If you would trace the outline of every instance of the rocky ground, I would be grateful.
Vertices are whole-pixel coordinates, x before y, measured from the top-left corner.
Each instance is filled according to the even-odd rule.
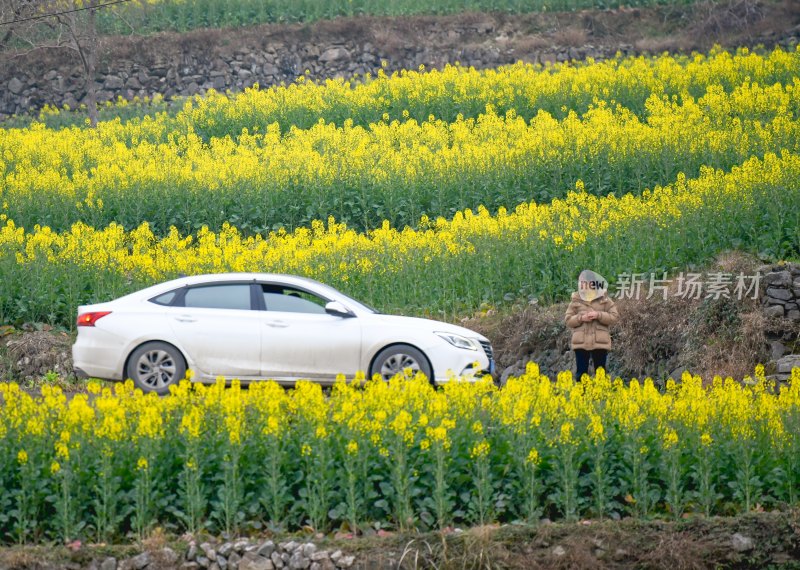
[[[677,521],[626,519],[620,521],[594,520],[553,524],[546,520],[535,526],[513,525],[480,527],[467,530],[452,529],[439,533],[400,533],[382,532],[355,538],[340,533],[333,537],[300,537],[222,540],[187,537],[170,541],[158,534],[142,543],[122,546],[75,543],[57,547],[13,547],[0,550],[0,569],[133,570],[201,569],[218,570],[336,570],[349,568],[361,570],[429,569],[444,570],[499,569],[524,570],[580,568],[605,569],[689,569],[800,568],[800,511],[789,511],[759,512],[728,518],[687,518]]]

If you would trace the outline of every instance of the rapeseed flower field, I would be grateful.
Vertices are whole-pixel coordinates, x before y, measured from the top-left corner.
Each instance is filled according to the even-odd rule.
[[[359,82],[329,81],[319,85],[302,80],[288,86],[190,98],[177,113],[160,112],[103,122],[94,130],[81,125],[59,126],[63,112],[50,111],[30,127],[0,130],[1,166],[4,178],[0,204],[17,224],[30,228],[36,222],[62,232],[79,220],[97,227],[116,222],[129,229],[146,220],[160,237],[173,226],[185,234],[205,226],[218,231],[226,221],[247,234],[302,227],[331,215],[361,232],[378,227],[387,219],[394,227],[415,226],[422,215],[451,217],[458,211],[483,205],[492,212],[534,200],[539,204],[563,196],[581,179],[588,194],[622,196],[673,182],[679,173],[694,179],[703,166],[728,170],[752,157],[784,151],[798,152],[798,77],[800,53],[777,50],[768,55],[716,53],[694,57],[624,58],[603,62],[547,67],[521,64],[483,72],[452,66],[442,71],[383,74]]]
[[[688,372],[659,392],[650,380],[625,382],[604,375],[576,384],[568,371],[551,381],[530,364],[525,374],[498,390],[489,377],[478,383],[450,382],[437,391],[424,377],[399,376],[391,381],[339,381],[326,396],[318,385],[301,382],[290,392],[271,382],[226,388],[223,380],[210,387],[182,382],[167,398],[141,392],[129,382],[109,388],[96,383],[68,400],[58,388],[46,386],[34,397],[12,384],[0,384],[0,485],[0,535],[5,541],[68,540],[87,536],[103,542],[125,535],[143,536],[156,526],[234,532],[259,524],[289,531],[306,525],[322,532],[346,523],[352,530],[367,523],[393,528],[442,528],[455,524],[483,524],[495,521],[537,521],[544,516],[569,520],[613,515],[680,517],[685,513],[730,514],[797,503],[800,486],[800,369],[795,369],[789,384],[776,389],[759,368],[742,382],[717,377],[706,382]]]

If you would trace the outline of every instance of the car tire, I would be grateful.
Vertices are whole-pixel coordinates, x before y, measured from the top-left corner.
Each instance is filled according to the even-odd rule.
[[[379,375],[386,381],[390,380],[395,374],[402,373],[407,368],[411,368],[412,372],[421,371],[433,384],[433,376],[431,366],[426,356],[418,349],[412,346],[404,344],[400,344],[387,347],[381,350],[376,356],[370,368],[370,378],[377,374]]]
[[[145,343],[140,346],[131,353],[128,359],[126,369],[126,376],[134,382],[135,386],[146,392],[155,392],[162,395],[169,393],[169,387],[176,384],[186,376],[186,361],[180,352],[173,346],[164,342],[154,341]]]

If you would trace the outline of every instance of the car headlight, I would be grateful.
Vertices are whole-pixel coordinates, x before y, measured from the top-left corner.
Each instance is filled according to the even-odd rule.
[[[477,344],[468,338],[457,334],[444,332],[436,332],[435,334],[446,341],[453,346],[459,348],[468,350],[477,351]]]

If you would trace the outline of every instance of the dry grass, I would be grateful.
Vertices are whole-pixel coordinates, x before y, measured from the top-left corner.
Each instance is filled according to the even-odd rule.
[[[794,510],[747,513],[736,517],[690,518],[677,521],[650,520],[626,518],[620,521],[588,520],[572,523],[528,525],[488,525],[457,532],[390,533],[384,537],[371,537],[354,540],[325,539],[317,543],[319,548],[332,552],[339,549],[356,556],[355,570],[391,568],[401,570],[529,570],[587,568],[602,570],[630,570],[644,568],[656,570],[691,570],[703,568],[751,568],[784,567],[780,564],[800,559],[800,511]],[[181,556],[189,539],[163,535],[154,537],[141,545],[81,545],[76,551],[60,546],[16,546],[0,548],[0,569],[62,570],[71,566],[88,568],[94,559],[96,568],[109,555],[121,560],[134,556],[145,548],[153,555],[153,568],[162,569],[177,567],[174,561],[170,567],[159,555],[167,545]],[[732,535],[738,532],[753,539],[753,549],[739,554],[731,548]]]
[[[456,22],[461,25],[468,25],[474,27],[478,25],[487,25],[496,26],[498,20],[493,15],[480,12],[473,12],[465,12],[451,16],[454,20]],[[502,13],[497,15],[502,17]]]
[[[535,54],[542,50],[552,46],[552,41],[542,35],[537,34],[533,35],[528,35],[512,39],[510,42],[518,56],[522,56],[526,54]]]
[[[132,60],[143,66],[180,60],[183,54],[190,52],[199,59],[218,57],[225,58],[242,50],[259,51],[269,47],[279,50],[309,44],[323,50],[332,45],[360,46],[367,42],[374,44],[378,57],[399,58],[408,50],[427,48],[431,51],[456,48],[467,42],[480,42],[484,48],[495,47],[502,50],[503,38],[510,38],[517,56],[536,55],[537,50],[547,50],[553,42],[565,47],[578,47],[587,43],[612,49],[621,44],[633,45],[636,50],[650,52],[704,50],[716,43],[726,47],[764,43],[768,46],[795,33],[800,21],[800,3],[795,0],[704,0],[696,4],[554,13],[508,14],[470,13],[442,16],[340,18],[306,24],[269,24],[222,30],[194,30],[183,34],[167,32],[144,37],[135,35],[102,39],[100,53],[102,68],[121,69]],[[15,56],[10,52],[0,53],[0,73],[7,78],[23,69],[38,75],[56,67],[66,76],[79,71],[79,62],[69,50],[40,50],[32,54]],[[455,39],[447,34],[454,30],[460,31]],[[490,33],[478,33],[478,28],[485,31],[488,24]]]
[[[391,56],[397,56],[403,52],[409,44],[408,32],[399,30],[395,26],[391,26],[386,23],[375,24],[370,33],[371,40],[376,46],[380,46],[381,50]]]
[[[570,47],[580,47],[587,43],[588,39],[588,32],[583,28],[573,26],[569,26],[555,31],[551,34],[551,38],[554,43],[558,45]]]
[[[694,302],[674,297],[666,298],[654,296],[650,299],[635,299],[619,300],[618,305],[620,316],[614,335],[614,349],[619,360],[624,366],[623,376],[630,376],[641,378],[648,376],[664,376],[672,371],[662,369],[659,365],[681,354],[685,347],[685,338],[691,325],[689,317],[693,309]]]
[[[491,340],[497,363],[500,368],[511,365],[532,352],[549,349],[565,350],[569,349],[569,336],[563,321],[566,304],[562,303],[544,307],[530,306],[507,315],[491,314],[464,320],[461,324],[482,333]]]
[[[6,569],[27,568],[39,568],[48,564],[47,557],[42,555],[38,550],[32,550],[21,548],[10,548],[0,552],[0,568]]]
[[[693,367],[692,372],[700,375],[707,381],[711,381],[715,375],[739,379],[752,374],[756,364],[764,363],[768,357],[763,327],[764,318],[759,310],[739,314],[739,322],[736,329],[715,334],[709,334],[705,343],[700,346],[696,358],[697,364]]]
[[[755,29],[758,22],[764,19],[765,12],[762,0],[724,0],[723,2],[708,0],[697,4],[695,8],[695,21],[694,30],[700,37],[707,36],[717,36],[731,32],[743,32],[747,33]]]
[[[674,36],[664,36],[662,37],[650,37],[642,38],[634,42],[634,46],[637,51],[650,54],[659,54],[664,52],[687,51],[691,49],[692,45]]]
[[[17,333],[3,337],[0,358],[4,362],[0,365],[0,369],[6,369],[14,380],[32,383],[40,379],[47,373],[51,371],[55,372],[61,377],[66,377],[72,374],[71,348],[73,340],[67,333],[49,330],[36,331]]]

